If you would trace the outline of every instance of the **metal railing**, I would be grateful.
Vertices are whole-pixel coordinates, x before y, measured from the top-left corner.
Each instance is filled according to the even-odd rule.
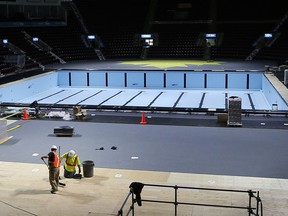
[[[141,187],[140,193],[135,192],[135,188],[132,183],[130,186],[130,190],[118,212],[117,216],[130,215],[130,212],[134,216],[135,214],[135,203],[138,203],[138,206],[141,206],[143,201],[144,202],[159,203],[170,204],[174,205],[174,215],[177,216],[178,214],[178,209],[179,205],[201,206],[208,207],[226,208],[235,209],[240,209],[247,210],[249,216],[253,215],[258,216],[263,216],[263,208],[262,201],[259,195],[259,191],[245,190],[232,190],[228,189],[206,188],[193,187],[177,186],[178,185],[173,186],[163,185],[135,183],[137,188],[140,184],[140,188],[142,184],[142,187],[146,186],[168,188],[174,189],[174,201],[158,200],[145,199],[141,199],[141,196],[140,196],[142,188]],[[178,202],[178,189],[190,190],[213,191],[219,192],[242,193],[247,193],[248,197],[248,206],[225,205],[213,204],[198,203],[186,202]],[[124,214],[123,210],[127,203],[130,197],[131,197],[132,202],[129,208],[125,214]],[[252,205],[252,200],[253,199],[257,202]]]

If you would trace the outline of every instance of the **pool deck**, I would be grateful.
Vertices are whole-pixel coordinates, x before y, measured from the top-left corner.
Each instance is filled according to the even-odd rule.
[[[179,65],[177,60],[159,60],[162,61],[159,65],[158,60],[141,60],[137,59],[133,60],[122,59],[124,60],[117,60],[95,61],[88,60],[86,61],[72,62],[64,64],[58,64],[50,65],[46,66],[46,70],[74,69],[87,70],[115,70],[119,69],[122,70],[134,70],[132,69],[141,70],[178,70],[213,71],[265,71],[266,67],[269,66],[276,64],[270,61],[247,61],[231,59],[232,60],[222,59],[213,61],[195,60],[195,64],[192,60],[187,60],[187,62],[184,60],[178,60],[183,63]],[[173,62],[169,65],[168,62]],[[199,65],[199,61],[202,63]],[[175,62],[175,64],[172,63]]]
[[[281,96],[286,102],[288,105],[288,91],[286,86],[281,82],[280,82],[278,78],[271,73],[266,73],[265,75],[275,88],[279,93]]]

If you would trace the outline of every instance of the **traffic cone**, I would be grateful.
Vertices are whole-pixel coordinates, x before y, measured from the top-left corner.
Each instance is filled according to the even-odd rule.
[[[146,118],[144,112],[142,112],[142,118],[140,124],[146,124],[147,123]]]
[[[28,120],[29,119],[26,108],[24,108],[23,117],[22,119],[24,120]]]

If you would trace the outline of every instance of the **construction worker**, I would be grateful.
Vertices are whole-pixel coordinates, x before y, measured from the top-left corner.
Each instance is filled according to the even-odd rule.
[[[49,177],[49,179],[51,187],[51,193],[54,194],[58,191],[59,182],[60,164],[59,156],[57,154],[57,146],[53,145],[52,144],[51,151],[51,152],[46,155],[41,157],[41,158],[44,162],[44,159],[48,159]]]
[[[70,150],[69,152],[64,153],[61,157],[60,161],[62,161],[65,157],[64,172],[64,177],[69,178],[81,178],[81,164],[79,156],[77,155],[76,154],[74,150]],[[78,167],[78,174],[76,174],[76,164]]]

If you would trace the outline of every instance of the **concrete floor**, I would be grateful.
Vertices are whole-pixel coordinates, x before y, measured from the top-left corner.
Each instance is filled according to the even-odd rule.
[[[66,183],[66,187],[60,188],[57,194],[51,194],[49,184],[47,167],[43,164],[0,162],[0,174],[1,178],[0,189],[0,201],[1,215],[8,216],[27,216],[31,215],[44,216],[66,215],[73,216],[93,216],[116,215],[124,200],[128,193],[128,188],[131,183],[137,181],[147,184],[156,184],[228,189],[243,190],[254,190],[259,191],[263,204],[264,215],[269,216],[282,216],[288,214],[288,183],[287,179],[280,179],[211,175],[205,175],[181,173],[169,172],[158,172],[115,169],[95,168],[93,177],[79,180],[62,178],[61,182]],[[248,196],[243,194],[212,192],[202,192],[198,190],[188,191],[179,191],[179,201],[186,202],[239,206],[248,207]],[[186,216],[187,215],[208,216],[206,215],[236,216],[249,215],[247,210],[207,207],[178,205],[178,215]],[[174,205],[168,204],[153,203],[143,202],[141,207],[135,204],[135,215],[174,215]],[[174,201],[174,192],[172,189],[148,187],[144,186],[141,195],[143,199]],[[124,209],[124,216],[127,212],[127,209],[131,203],[129,199],[128,204]]]

